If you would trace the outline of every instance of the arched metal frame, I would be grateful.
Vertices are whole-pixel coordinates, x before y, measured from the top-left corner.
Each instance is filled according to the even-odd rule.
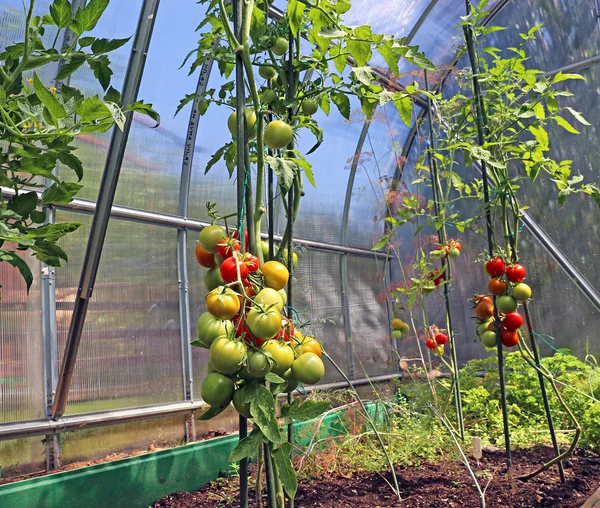
[[[192,109],[183,159],[180,186],[180,200],[177,216],[112,205],[99,198],[98,202],[76,199],[67,205],[57,205],[49,210],[48,216],[52,221],[55,208],[86,214],[100,214],[106,222],[110,217],[178,229],[177,256],[182,353],[184,397],[183,401],[138,408],[129,408],[50,419],[49,407],[58,382],[54,280],[54,270],[43,266],[41,274],[44,360],[45,398],[48,414],[46,419],[5,424],[0,424],[0,440],[45,435],[52,438],[62,431],[106,426],[174,415],[190,415],[201,407],[203,401],[194,401],[190,343],[189,293],[187,289],[187,232],[199,230],[207,224],[187,217],[192,163],[199,117],[194,105]],[[143,69],[143,63],[157,14],[158,0],[143,0],[135,40],[143,41],[142,46],[135,43],[132,54],[139,64],[129,66],[125,78],[124,100],[135,100]],[[340,245],[295,238],[297,243],[312,249],[342,254],[341,272],[343,292],[348,290],[347,255],[353,255],[374,258],[383,256],[369,250],[346,246],[351,198],[356,168],[349,173],[342,222],[342,240]],[[546,249],[596,308],[600,311],[600,296],[597,291],[535,221],[527,214],[523,221],[533,235]],[[112,138],[106,165],[119,172],[128,134],[126,130]],[[342,305],[349,360],[348,364],[352,365],[351,327],[347,297],[344,292]],[[584,69],[600,63],[600,54],[553,71],[546,74]],[[412,41],[439,0],[431,0],[409,33],[408,42]],[[47,466],[49,470],[59,465],[59,450],[47,439]],[[63,389],[54,401],[57,406],[54,415],[58,416],[67,400],[68,390]],[[411,129],[403,148],[403,156],[408,154],[417,133],[416,122]],[[498,0],[485,22],[490,22],[511,0]],[[209,79],[211,67],[207,62],[201,72],[198,85],[200,91]],[[375,72],[382,84],[398,88],[398,83],[381,73]],[[186,426],[186,439],[194,439],[193,418],[188,418]],[[355,382],[359,384],[387,380],[398,375],[392,374]],[[414,102],[422,108],[420,116],[425,112],[426,102],[418,97]],[[389,256],[386,256],[385,280],[389,284]],[[600,0],[594,0],[600,30]],[[272,7],[269,15],[277,19],[283,13]],[[346,384],[342,382],[326,384],[320,387],[340,387]],[[85,0],[73,0],[73,8],[85,4]],[[2,188],[3,195],[9,197],[14,194],[10,189]],[[90,271],[85,278],[88,284],[84,289],[90,289]],[[398,167],[396,177],[402,178],[402,168]],[[363,150],[359,137],[357,152]],[[82,270],[89,270],[91,264],[86,264]],[[365,124],[363,132],[369,129]]]

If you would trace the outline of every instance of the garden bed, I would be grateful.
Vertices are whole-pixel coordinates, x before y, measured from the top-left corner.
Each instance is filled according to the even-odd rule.
[[[465,466],[459,462],[447,461],[440,463],[427,462],[417,467],[399,468],[397,472],[402,501],[398,501],[389,485],[392,481],[390,473],[354,473],[346,477],[321,475],[316,479],[302,479],[299,484],[295,507],[364,507],[387,506],[420,507],[481,507],[480,497]],[[600,486],[600,459],[581,450],[565,464],[567,482],[561,485],[556,469],[545,472],[525,483],[513,478],[520,474],[531,471],[553,456],[552,448],[540,447],[529,450],[518,450],[513,453],[514,465],[512,479],[505,474],[505,457],[503,453],[484,454],[478,466],[473,462],[472,466],[485,493],[487,507],[509,507],[514,508],[537,507],[581,507],[585,502]],[[239,503],[236,478],[217,480],[195,493],[180,492],[166,496],[151,506],[154,508],[235,506]],[[255,506],[252,490],[249,505]]]

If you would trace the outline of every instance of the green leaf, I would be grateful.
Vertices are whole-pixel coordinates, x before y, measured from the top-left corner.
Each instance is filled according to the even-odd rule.
[[[98,96],[94,96],[87,98],[83,101],[75,106],[75,112],[80,116],[82,121],[87,122],[92,122],[112,115],[110,111],[103,102],[99,100]]]
[[[10,208],[24,219],[25,219],[34,211],[37,206],[38,202],[38,196],[35,191],[31,191],[23,194],[19,194],[13,197],[10,201]]]
[[[326,38],[334,39],[337,38],[342,38],[346,36],[346,32],[344,31],[332,28],[328,28],[319,32],[319,36]]]
[[[36,258],[42,262],[50,266],[59,267],[61,266],[61,260],[68,261],[68,257],[65,251],[58,246],[51,240],[41,239],[36,241],[34,245],[31,248],[35,253]],[[81,226],[81,224],[77,224],[77,228]]]
[[[60,162],[74,170],[77,176],[79,182],[83,176],[83,167],[81,161],[77,157],[72,154],[63,152],[58,152],[57,157]]]
[[[390,70],[394,76],[398,76],[400,73],[398,67],[398,56],[392,48],[392,43],[390,42],[382,45],[377,48],[379,53],[384,59]]]
[[[373,79],[372,67],[368,66],[362,67],[352,67],[352,71],[356,80],[366,85],[366,86],[370,86]]]
[[[97,58],[88,60],[88,64],[92,70],[95,76],[101,85],[105,91],[109,86],[113,72],[109,67],[110,61],[106,55],[103,55]]]
[[[534,136],[536,140],[540,145],[543,150],[548,150],[549,144],[549,139],[548,135],[546,131],[542,126],[530,125],[529,130]]]
[[[371,45],[369,42],[365,42],[361,40],[347,40],[347,49],[353,59],[355,64],[360,67],[367,65],[372,56]]]
[[[367,119],[371,118],[378,104],[378,100],[364,96],[360,96],[361,108],[363,113]]]
[[[579,134],[580,132],[576,129],[565,119],[564,118],[557,115],[553,117],[557,124],[567,131],[574,134]]]
[[[347,65],[348,61],[347,55],[342,53],[342,48],[341,43],[332,45],[329,52],[333,59],[334,64],[338,72],[342,73]]]
[[[279,376],[274,373],[270,372],[266,374],[265,379],[267,381],[271,383],[281,383],[285,382],[285,380]]]
[[[396,92],[394,102],[394,104],[401,118],[406,125],[410,127],[412,123],[413,103],[411,97],[407,94],[400,92]]]
[[[124,130],[125,122],[126,118],[122,110],[119,105],[111,102],[105,102],[105,106],[108,108],[111,113],[113,120],[120,130]]]
[[[64,102],[69,102],[67,101],[72,100],[76,103],[82,101],[84,97],[82,93],[76,88],[68,86],[69,85],[62,84],[60,88],[60,92]]]
[[[316,188],[316,184],[314,178],[314,174],[312,170],[312,165],[306,160],[302,158],[295,159],[295,161],[301,167],[312,186]]]
[[[428,59],[422,53],[418,52],[418,46],[410,46],[404,55],[403,55],[406,60],[423,69],[429,70],[434,72],[438,70],[436,66]]]
[[[286,192],[292,185],[296,174],[298,170],[298,164],[292,159],[287,159],[280,157],[266,156],[265,161],[273,170],[277,176],[280,187]]]
[[[350,117],[350,102],[348,97],[344,93],[340,92],[333,92],[331,95],[331,100],[336,106],[341,115],[348,120]]]
[[[109,4],[109,0],[91,0],[86,6],[78,9],[75,15],[75,19],[73,24],[71,24],[71,30],[79,35],[94,28]]]
[[[98,55],[106,53],[111,52],[125,45],[132,37],[121,39],[108,39],[104,38],[96,39],[93,43],[91,47],[91,51],[96,55]]]
[[[289,0],[287,8],[287,15],[291,31],[295,38],[298,33],[301,27],[303,21],[303,17],[306,5],[298,0]]]
[[[376,251],[380,250],[387,245],[388,241],[389,241],[390,235],[384,235],[380,240],[371,250]]]
[[[205,174],[221,159],[232,143],[232,142],[228,143],[227,143],[216,151],[208,162],[204,173]]]
[[[239,441],[238,445],[231,452],[228,460],[231,462],[238,462],[243,459],[251,456],[258,451],[258,449],[266,440],[264,435],[259,428],[254,428],[248,436]]]
[[[589,126],[591,125],[583,116],[581,113],[569,107],[564,108],[569,111],[575,118],[577,121],[584,125]]]
[[[63,80],[74,72],[78,69],[84,64],[86,60],[86,56],[82,55],[75,55],[60,65],[59,71],[56,76],[56,80]]]
[[[273,394],[263,385],[255,383],[246,387],[246,393],[245,402],[250,403],[250,412],[254,419],[255,423],[260,429],[268,441],[275,443],[280,443],[282,439],[277,420],[275,416],[276,403]]]
[[[294,500],[297,489],[297,477],[296,472],[291,461],[291,444],[286,442],[277,449],[272,452],[272,456],[279,475],[279,479],[289,497]]]
[[[62,182],[60,183],[56,183],[44,191],[42,195],[42,204],[51,204],[49,203],[65,204],[71,202],[73,198],[82,187],[81,185],[70,182]]]
[[[584,80],[585,82],[585,79],[582,75],[578,74],[573,74],[558,72],[554,77],[552,80],[552,84],[554,84],[562,81],[575,79],[576,80]]]
[[[72,8],[70,2],[67,0],[54,0],[53,4],[49,8],[50,15],[52,19],[57,26],[59,30],[69,27],[72,21]]]
[[[61,105],[57,99],[44,85],[40,80],[36,73],[34,73],[33,82],[34,90],[37,96],[47,109],[52,119],[54,124],[57,124],[59,120],[66,117],[67,115],[65,108]]]
[[[315,401],[307,400],[303,404],[301,398],[295,398],[291,405],[286,404],[282,407],[281,412],[282,416],[290,418],[297,421],[306,421],[317,417],[324,413],[331,405],[329,401]]]
[[[198,420],[202,421],[206,421],[211,419],[223,412],[226,408],[227,410],[228,405],[226,405],[222,407],[211,407],[198,418]]]
[[[25,261],[19,256],[15,252],[9,251],[4,251],[0,250],[0,261],[8,262],[10,264],[14,267],[18,269],[26,283],[27,287],[27,293],[28,293],[33,281],[33,275],[29,267]]]
[[[107,102],[111,102],[115,104],[120,105],[121,103],[121,96],[120,92],[115,89],[111,86],[107,91],[104,97],[104,101]]]
[[[133,111],[147,116],[154,120],[156,123],[155,127],[158,127],[160,124],[160,115],[152,108],[152,104],[145,103],[142,101],[138,101],[131,104],[126,108],[125,112]]]
[[[78,42],[81,48],[88,47],[92,45],[95,42],[96,38],[94,37],[81,37]]]

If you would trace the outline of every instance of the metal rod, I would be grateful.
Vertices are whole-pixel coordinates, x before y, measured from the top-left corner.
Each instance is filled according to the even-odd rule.
[[[125,151],[133,114],[128,112],[123,131],[115,128],[112,136],[99,193],[97,206],[90,230],[90,234],[86,250],[65,350],[59,376],[51,417],[55,420],[64,414],[75,366],[79,346],[87,312],[97,274],[119,175]],[[142,6],[127,70],[123,89],[122,100],[125,107],[136,100],[158,8],[159,0],[145,0]]]
[[[496,295],[493,299],[494,307],[494,317],[497,347],[499,376],[503,422],[503,427],[505,442],[507,468],[510,472],[512,465],[512,458],[507,406],[504,370],[503,347],[501,340],[500,320],[496,303]],[[466,24],[463,28],[469,56],[473,73],[474,113],[476,117],[476,124],[478,136],[478,142],[482,147],[485,143],[485,134],[482,120],[485,115],[478,76],[480,71],[475,49],[471,27]],[[492,257],[495,249],[494,232],[490,206],[487,166],[485,161],[481,160],[481,164],[485,209],[489,253]],[[468,15],[470,8],[469,0],[466,0]]]
[[[413,26],[404,43],[405,45],[409,45],[414,39],[417,33],[428,16],[433,9],[435,7],[439,0],[431,0],[430,2],[420,16],[417,21]]]
[[[187,256],[188,242],[188,231],[186,227],[180,227],[177,231],[177,261],[179,293],[180,327],[181,336],[184,400],[193,401],[194,397],[192,355],[190,340],[191,319],[190,317],[189,282]],[[201,116],[199,109],[199,99],[195,99],[192,104],[188,126],[183,156],[181,174],[178,207],[178,215],[185,218],[188,214],[191,177],[199,120]],[[209,58],[202,64],[196,89],[196,95],[200,96],[206,89],[213,63],[213,59]],[[196,440],[195,429],[195,419],[186,419],[185,432],[186,442],[192,442]]]
[[[449,343],[451,351],[451,361],[453,372],[453,381],[454,397],[460,436],[463,442],[465,438],[465,433],[462,402],[460,388],[460,378],[457,357],[457,349],[453,326],[452,325],[452,314],[450,298],[451,263],[447,257],[440,259],[441,267],[443,271],[444,285],[444,296],[447,324],[447,329],[449,337]],[[441,214],[443,191],[439,177],[436,158],[434,157],[436,148],[436,140],[433,125],[433,119],[431,99],[428,97],[429,105],[427,112],[429,125],[430,148],[428,151],[428,157],[432,176],[431,179],[433,195],[434,210],[439,219]],[[441,246],[447,243],[446,225],[443,220],[441,228],[438,229],[438,240]],[[426,70],[424,72],[425,88],[429,92],[428,74]]]

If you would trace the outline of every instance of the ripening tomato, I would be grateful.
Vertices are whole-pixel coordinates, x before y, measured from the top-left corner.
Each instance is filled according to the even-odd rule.
[[[263,339],[270,339],[276,335],[281,328],[281,314],[273,308],[268,309],[260,306],[256,306],[251,308],[247,315],[246,323],[248,327],[254,336]]]
[[[267,126],[264,135],[264,142],[269,148],[276,149],[282,149],[289,145],[293,138],[294,131],[290,125],[283,121],[279,120],[273,120]]]
[[[501,257],[496,257],[487,261],[485,265],[487,271],[489,275],[495,277],[499,277],[504,274],[505,268],[505,264]]]
[[[409,323],[403,322],[402,327],[401,325],[400,331],[405,335],[409,333],[410,329],[410,328],[408,324]]]
[[[394,329],[391,331],[391,335],[393,339],[400,339],[402,338],[402,334],[401,330],[395,329]]]
[[[490,318],[494,315],[494,308],[493,304],[483,301],[476,306],[475,311],[477,317],[483,320],[486,320]]]
[[[311,337],[306,337],[301,344],[301,348],[302,354],[309,353],[313,353],[320,357],[322,356],[322,348],[320,343],[315,338]]]
[[[206,376],[201,385],[201,394],[203,401],[214,407],[223,407],[231,402],[234,391],[234,383],[232,379],[217,372],[212,372]]]
[[[491,298],[485,295],[478,295],[474,300],[474,302],[476,305],[483,302],[487,303],[492,304],[493,302]]]
[[[403,322],[400,318],[394,318],[391,323],[392,328],[397,330],[401,329]]]
[[[490,279],[488,286],[488,290],[491,294],[499,296],[505,293],[507,288],[507,283],[495,277]]]
[[[215,254],[218,252],[218,243],[223,240],[227,236],[224,228],[218,225],[211,225],[202,229],[199,235],[199,242],[203,249],[208,252]]]
[[[514,331],[508,330],[506,330],[501,332],[501,340],[503,345],[508,348],[513,347],[518,344],[519,338],[518,333]]]
[[[209,352],[209,361],[215,370],[223,374],[233,374],[241,368],[247,352],[246,346],[243,341],[229,339],[227,336],[222,336],[215,339],[211,345]]]
[[[277,290],[283,289],[289,281],[289,271],[284,265],[276,261],[267,261],[262,268],[262,272],[265,278],[265,286]]]
[[[207,251],[203,249],[199,242],[195,250],[195,254],[197,261],[201,266],[209,269],[218,266],[214,258],[214,254]]]
[[[236,238],[226,237],[218,243],[217,247],[218,249],[218,254],[222,257],[220,258],[226,259],[232,256],[234,250],[239,251],[241,250],[241,246],[239,241]]]
[[[240,304],[239,295],[231,289],[224,286],[220,286],[206,295],[206,303],[208,311],[217,318],[224,320],[230,320],[240,311]]]
[[[426,347],[431,350],[432,350],[436,349],[437,345],[435,341],[432,338],[428,338],[426,342]]]
[[[438,345],[442,345],[447,343],[448,341],[448,336],[442,333],[437,333],[434,338],[435,341]]]
[[[450,240],[448,243],[448,244],[451,248],[455,248],[459,251],[463,250],[462,249],[462,243],[456,240]]]
[[[271,305],[280,313],[283,309],[283,302],[280,293],[274,289],[267,287],[265,287],[258,293],[254,299],[256,303],[261,305],[265,307],[265,308]]]
[[[520,264],[509,265],[506,269],[506,273],[507,279],[511,282],[516,283],[520,283],[526,276],[526,270],[524,266]]]
[[[303,354],[293,361],[291,368],[293,376],[301,382],[305,384],[314,384],[319,382],[323,377],[325,373],[325,367],[320,357],[313,353],[308,352]]]
[[[220,273],[223,280],[227,283],[231,283],[238,280],[237,266],[239,266],[240,277],[244,279],[248,277],[248,266],[241,262],[234,255],[224,260],[220,267]]]
[[[481,337],[485,332],[489,330],[489,325],[493,323],[493,319],[490,319],[485,321],[478,325],[477,330],[477,334]]]
[[[268,340],[262,345],[261,349],[266,353],[270,354],[274,362],[271,371],[280,376],[289,369],[294,361],[294,353],[291,347],[287,344],[281,341],[273,340]]]
[[[532,293],[530,286],[524,283],[519,283],[514,286],[511,293],[514,298],[518,301],[523,302],[527,300],[531,297]]]
[[[506,314],[502,322],[503,326],[508,330],[514,331],[520,328],[523,324],[523,317],[517,312],[513,312]]]

